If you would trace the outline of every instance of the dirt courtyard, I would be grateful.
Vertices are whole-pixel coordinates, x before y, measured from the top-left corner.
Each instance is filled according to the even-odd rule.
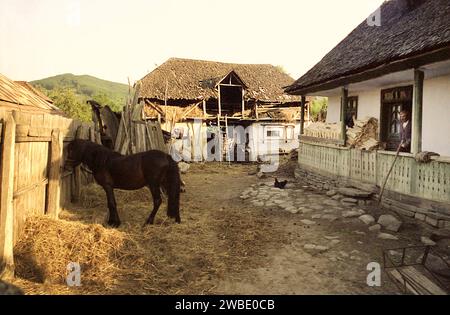
[[[93,185],[83,190],[83,201],[61,213],[61,221],[67,224],[77,223],[82,231],[90,231],[95,225],[97,233],[114,233],[122,242],[111,255],[108,251],[107,264],[94,261],[89,256],[95,256],[95,251],[80,254],[75,258],[85,260],[90,269],[89,279],[83,279],[83,266],[81,275],[82,287],[68,287],[61,277],[45,277],[55,270],[54,261],[61,259],[64,266],[72,260],[71,256],[58,257],[57,250],[66,250],[77,236],[64,236],[64,227],[59,228],[58,245],[52,240],[52,250],[48,245],[38,248],[35,234],[24,239],[18,246],[18,258],[15,283],[29,294],[311,294],[395,294],[400,292],[383,274],[381,287],[369,287],[366,282],[368,273],[367,266],[370,262],[382,263],[382,249],[418,244],[419,237],[415,226],[406,224],[405,231],[398,240],[379,240],[358,218],[344,218],[336,216],[331,220],[316,220],[306,225],[302,220],[321,217],[316,213],[338,211],[339,207],[327,206],[328,197],[296,182],[288,170],[281,170],[277,176],[288,180],[292,188],[280,191],[282,197],[297,192],[296,205],[310,207],[310,211],[292,213],[280,209],[276,206],[258,206],[242,197],[243,191],[271,185],[273,178],[258,179],[254,174],[257,165],[231,165],[215,163],[211,164],[192,164],[187,174],[183,175],[187,191],[181,195],[181,212],[182,224],[178,225],[165,217],[165,201],[157,216],[154,226],[142,226],[150,212],[151,204],[150,193],[145,189],[134,192],[115,192],[122,224],[118,230],[102,227],[106,214],[106,201],[99,186]],[[320,251],[307,249],[308,244],[326,245],[326,250]],[[29,263],[31,254],[34,262],[43,272],[40,278],[36,276],[36,270]],[[30,227],[26,234],[37,232]],[[64,274],[66,270],[60,270],[56,273]]]

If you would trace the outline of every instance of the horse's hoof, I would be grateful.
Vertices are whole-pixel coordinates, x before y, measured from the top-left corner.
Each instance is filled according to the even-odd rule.
[[[121,224],[121,222],[119,221],[108,221],[107,225],[108,223],[108,227],[109,226],[113,228],[118,228]]]

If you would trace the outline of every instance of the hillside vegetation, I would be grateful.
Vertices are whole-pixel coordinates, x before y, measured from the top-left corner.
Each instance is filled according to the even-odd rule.
[[[120,112],[125,103],[128,92],[128,85],[104,80],[88,75],[61,74],[56,76],[30,82],[34,86],[41,90],[50,97],[59,108],[63,110],[72,117],[87,121],[91,119],[91,113],[89,105],[86,104],[86,101],[92,99],[103,105],[109,105],[113,111]]]

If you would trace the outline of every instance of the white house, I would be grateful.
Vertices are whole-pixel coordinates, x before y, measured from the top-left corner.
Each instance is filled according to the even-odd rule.
[[[326,139],[300,140],[299,164],[303,168],[341,178],[373,185],[375,189],[379,189],[394,159],[395,152],[400,142],[399,135],[400,110],[406,109],[412,114],[411,153],[401,153],[387,186],[388,196],[387,202],[403,214],[422,219],[435,226],[450,226],[450,0],[391,0],[384,3],[379,9],[380,23],[370,23],[369,19],[364,21],[307,73],[285,90],[292,95],[314,95],[329,97],[327,122],[341,124],[340,145],[326,143]],[[384,148],[374,152],[359,152],[346,146],[346,127],[344,122],[349,110],[360,119],[375,117],[379,122],[378,139]],[[437,152],[441,157],[433,157],[431,163],[417,163],[415,157],[422,151]]]

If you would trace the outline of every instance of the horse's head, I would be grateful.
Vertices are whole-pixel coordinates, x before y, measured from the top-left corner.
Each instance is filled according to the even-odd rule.
[[[65,167],[66,166],[70,168],[76,167],[82,163],[83,161],[83,156],[85,151],[86,145],[86,141],[84,140],[76,139],[69,143],[68,147],[67,148],[67,158],[65,163]]]

